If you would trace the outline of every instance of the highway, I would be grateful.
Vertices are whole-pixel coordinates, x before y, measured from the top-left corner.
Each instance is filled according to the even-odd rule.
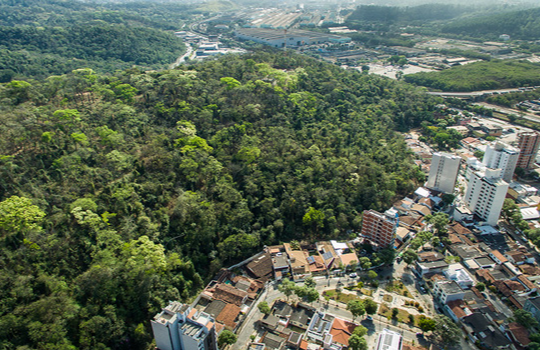
[[[513,114],[517,116],[515,117],[521,118],[532,121],[538,123],[540,123],[540,117],[534,114],[529,113],[514,109],[495,105],[484,102],[476,102],[478,103],[473,103],[474,105],[478,105],[488,109],[490,109],[503,114],[508,115]]]
[[[466,92],[428,92],[428,94],[436,96],[449,97],[457,97],[455,98],[466,97],[466,98],[475,97],[486,96],[496,94],[504,94],[512,92],[523,92],[517,88],[510,88],[512,89],[489,90],[478,91]]]

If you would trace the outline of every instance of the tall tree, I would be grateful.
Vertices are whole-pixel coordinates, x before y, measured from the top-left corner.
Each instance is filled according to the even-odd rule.
[[[360,300],[352,300],[347,303],[347,310],[350,311],[353,316],[353,321],[355,320],[354,319],[365,314],[365,310],[364,303]]]

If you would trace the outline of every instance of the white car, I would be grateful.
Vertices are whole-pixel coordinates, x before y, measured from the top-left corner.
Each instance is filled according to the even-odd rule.
[[[348,276],[351,278],[356,278],[358,276],[357,273],[352,273]]]

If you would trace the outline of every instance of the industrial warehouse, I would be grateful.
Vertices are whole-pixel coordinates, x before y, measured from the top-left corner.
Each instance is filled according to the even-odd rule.
[[[278,48],[285,47],[296,47],[315,44],[330,43],[342,44],[350,42],[351,38],[338,35],[328,34],[302,30],[293,29],[289,30],[265,29],[257,28],[243,28],[236,31],[236,37],[243,40],[249,40]]]

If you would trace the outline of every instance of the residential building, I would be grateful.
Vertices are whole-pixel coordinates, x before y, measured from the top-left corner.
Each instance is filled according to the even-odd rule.
[[[376,350],[401,350],[403,345],[403,340],[401,334],[397,332],[386,329],[382,329],[384,330],[379,334],[375,349]]]
[[[474,213],[488,224],[493,226],[497,225],[500,214],[508,188],[508,183],[502,179],[502,169],[493,169],[485,168],[479,171],[473,171],[469,180],[465,197],[465,201],[468,206]]]
[[[507,325],[506,329],[506,333],[513,342],[520,348],[524,348],[528,346],[531,342],[529,338],[529,333],[526,327],[515,322],[512,322]]]
[[[517,167],[524,169],[533,169],[540,144],[540,134],[537,132],[525,132],[518,134],[518,147],[520,151],[518,160]]]
[[[281,349],[282,344],[284,343],[285,339],[280,336],[276,334],[270,333],[266,333],[262,339],[262,343],[266,345],[266,349]]]
[[[514,200],[518,200],[530,197],[535,196],[537,195],[538,191],[535,187],[525,184],[522,184],[517,182],[513,182],[509,184],[509,186],[508,195],[512,197]]]
[[[426,187],[438,191],[446,193],[453,193],[455,184],[458,173],[460,167],[461,157],[452,154],[441,152],[437,152],[433,154],[431,166]]]
[[[434,284],[433,293],[435,299],[442,305],[454,300],[463,300],[465,293],[457,282],[452,280],[453,281],[441,281]]]
[[[497,141],[488,145],[482,161],[488,168],[495,169],[502,169],[502,179],[507,182],[511,182],[519,156],[519,150],[516,148],[502,142]]]
[[[511,342],[498,328],[491,324],[491,322],[487,314],[476,312],[464,318],[463,319],[462,324],[470,339],[474,342],[478,342],[484,349],[502,349],[510,347]]]
[[[459,286],[463,289],[467,289],[473,286],[474,281],[463,265],[459,263],[455,263],[450,265],[447,270],[444,271],[444,275],[450,280],[457,282]]]
[[[396,230],[399,223],[398,214],[395,209],[389,209],[383,214],[373,210],[364,211],[361,232],[361,236],[382,248],[393,246],[396,234]]]
[[[490,257],[498,264],[502,264],[509,261],[508,260],[502,253],[501,253],[497,250],[492,250],[489,254]]]
[[[531,313],[534,318],[539,322],[540,322],[540,297],[536,297],[532,298],[529,298],[526,302],[523,308],[525,310]]]
[[[153,332],[156,343],[156,347],[161,350],[217,350],[217,337],[215,323],[215,319],[207,313],[199,311],[187,305],[175,301],[171,303],[158,314],[154,318],[151,322]]]
[[[447,268],[450,265],[443,260],[438,260],[440,261],[426,262],[421,262],[417,261],[415,267],[414,272],[420,277],[422,277],[428,274],[443,273],[441,272]]]
[[[352,248],[346,243],[342,242],[338,242],[334,240],[331,240],[330,243],[338,257],[339,261],[342,266],[347,267],[353,264],[357,264],[359,261],[359,259],[355,253],[353,248]]]
[[[330,333],[335,317],[329,314],[317,311],[313,316],[306,332],[307,338],[319,343],[323,343],[327,337]]]
[[[443,306],[443,309],[447,315],[449,315],[454,322],[460,322],[463,318],[472,314],[472,311],[469,309],[464,301],[460,299],[454,300],[449,302]]]
[[[283,277],[282,276],[289,272],[289,266],[290,268],[289,262],[287,256],[283,253],[279,252],[281,253],[278,253],[272,257],[272,261],[274,272],[274,279],[279,280]]]
[[[274,273],[273,268],[273,264],[271,255],[269,253],[265,253],[260,255],[255,256],[246,266],[247,271],[254,277],[260,279],[264,281],[272,279]]]
[[[525,248],[521,249],[508,251],[505,253],[505,257],[513,264],[517,265],[521,265],[526,263],[529,264],[533,264],[535,263],[535,259],[533,255]]]
[[[349,347],[349,339],[357,325],[351,322],[337,318],[334,321],[334,322],[330,331],[330,335],[332,336],[331,340],[333,344],[336,344],[342,347]]]
[[[303,279],[305,276],[310,274],[309,264],[307,260],[309,254],[305,251],[301,249],[297,250],[293,249],[289,243],[283,244],[286,254],[288,255],[293,279]]]
[[[482,126],[482,131],[486,133],[487,135],[492,136],[501,136],[503,130],[501,126],[489,124],[485,124],[483,125]]]

